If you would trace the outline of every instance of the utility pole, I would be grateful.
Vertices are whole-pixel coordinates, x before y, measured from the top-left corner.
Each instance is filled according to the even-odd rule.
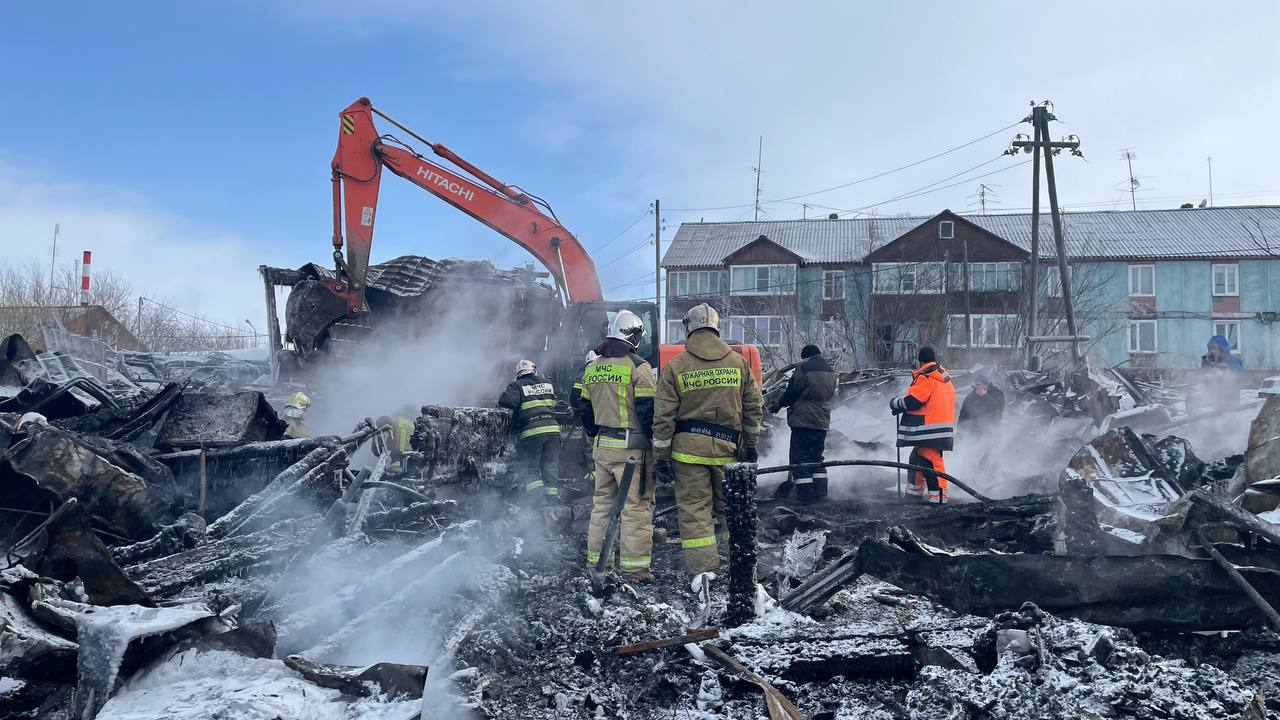
[[[655,225],[654,236],[655,258],[655,307],[653,336],[655,345],[660,345],[664,327],[662,320],[662,307],[661,286],[662,274],[660,261],[661,237],[661,223],[660,200],[655,198],[654,205]]]
[[[969,351],[970,357],[966,358],[966,362],[972,364],[972,321],[970,299],[970,279],[969,256],[966,236],[963,241],[963,285],[965,309],[966,343],[966,347]]]
[[[754,220],[758,222],[759,218],[760,182],[760,177],[762,170],[762,136],[760,136],[758,146],[758,155],[757,164],[753,169],[756,174],[754,209]]]
[[[54,277],[56,260],[57,244],[58,237],[60,233],[60,224],[55,224],[51,261],[48,291],[49,304],[53,305],[53,297]]]
[[[1136,191],[1140,184],[1137,178],[1133,175],[1132,162],[1135,156],[1133,152],[1133,148],[1126,148],[1122,153],[1122,157],[1126,160],[1128,168],[1128,175],[1129,187],[1131,198],[1132,209],[1136,211]]]
[[[1055,118],[1050,111],[1050,103],[1033,104],[1031,115],[1023,120],[1033,125],[1035,134],[1034,140],[1019,134],[1005,154],[1014,154],[1019,151],[1033,152],[1034,159],[1031,263],[1032,267],[1030,323],[1027,336],[1030,369],[1038,370],[1039,361],[1031,348],[1034,344],[1042,342],[1070,342],[1073,361],[1078,366],[1081,360],[1079,343],[1089,338],[1078,334],[1074,314],[1072,289],[1069,280],[1065,246],[1052,157],[1063,149],[1069,149],[1072,155],[1083,157],[1079,149],[1080,139],[1073,135],[1058,141],[1049,141],[1048,122]],[[1068,336],[1037,336],[1035,326],[1038,307],[1039,199],[1039,152],[1043,152],[1061,291]]]
[[[1213,184],[1212,161],[1211,155],[1207,157],[1208,169],[1209,195],[1209,205],[1211,208],[1214,204],[1213,195]]]

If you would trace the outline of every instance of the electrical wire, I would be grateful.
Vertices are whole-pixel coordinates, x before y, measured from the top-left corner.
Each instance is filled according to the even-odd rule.
[[[618,234],[595,249],[596,253],[607,247],[627,233],[638,223],[647,216],[651,215],[653,211],[651,207],[647,209]]]
[[[1020,120],[1009,125],[957,146],[910,163],[865,177],[837,185],[822,189],[776,199],[744,204],[699,208],[665,208],[664,212],[698,212],[750,208],[759,205],[764,205],[785,202],[846,188],[873,180],[914,167],[965,148],[1004,132],[1024,122]]]

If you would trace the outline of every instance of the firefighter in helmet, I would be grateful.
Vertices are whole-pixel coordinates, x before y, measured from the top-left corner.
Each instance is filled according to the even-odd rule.
[[[629,579],[644,581],[650,578],[655,487],[649,474],[655,390],[655,377],[651,365],[636,353],[644,334],[643,322],[635,313],[621,309],[611,322],[607,336],[594,351],[595,356],[585,368],[580,383],[578,406],[585,435],[591,440],[594,465],[594,497],[588,532],[587,561],[591,567],[597,564],[612,510],[629,460],[635,460],[635,469],[621,511],[619,570]]]
[[[559,426],[554,413],[556,403],[554,387],[548,379],[538,373],[533,360],[523,359],[517,363],[514,380],[506,386],[497,404],[514,412],[514,429],[517,435],[516,448],[516,461],[521,473],[524,494],[531,504],[539,505],[546,504],[558,496],[559,460],[561,439]]]
[[[720,314],[705,302],[690,309],[683,319],[686,331],[685,352],[674,357],[662,370],[658,383],[653,430],[655,473],[660,482],[674,482],[681,542],[686,570],[691,577],[719,569],[718,543],[728,540],[724,516],[724,465],[734,461],[755,462],[757,458],[756,444],[761,431],[763,398],[746,359],[719,337]],[[715,524],[719,520],[723,533],[717,536]]]
[[[288,438],[298,438],[309,437],[311,433],[304,420],[305,414],[311,403],[310,399],[305,393],[298,391],[291,395],[286,402],[285,411],[285,419],[287,426],[284,436]]]

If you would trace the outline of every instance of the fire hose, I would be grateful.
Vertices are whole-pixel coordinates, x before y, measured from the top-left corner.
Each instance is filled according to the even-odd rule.
[[[760,475],[788,472],[799,469],[812,470],[834,467],[847,466],[867,466],[897,468],[925,473],[932,473],[949,481],[979,501],[991,503],[992,499],[976,491],[950,474],[932,468],[888,460],[838,460],[819,463],[806,463],[765,467],[758,468],[755,474]]]

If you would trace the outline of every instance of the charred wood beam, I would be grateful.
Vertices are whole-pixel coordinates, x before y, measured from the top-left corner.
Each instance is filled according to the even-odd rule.
[[[296,516],[319,510],[330,499],[338,494],[340,479],[347,463],[348,455],[346,449],[338,449],[322,462],[282,491],[264,500],[243,522],[227,531],[226,537],[238,535],[260,529],[274,521],[287,517]]]
[[[1254,534],[1264,539],[1280,548],[1280,532],[1272,525],[1261,520],[1253,513],[1236,507],[1230,503],[1209,494],[1208,489],[1202,489],[1188,495],[1195,504],[1209,516],[1215,520]]]
[[[396,483],[371,479],[364,482],[364,487],[369,488],[388,489],[400,492],[419,502],[431,502],[431,498],[412,488]]]
[[[728,604],[724,619],[726,626],[735,627],[750,621],[755,615],[755,610],[757,510],[755,496],[757,472],[753,463],[731,463],[725,467],[724,493],[726,518],[729,533]]]
[[[203,518],[193,513],[188,513],[179,518],[178,522],[165,526],[150,539],[128,545],[111,548],[112,558],[121,565],[135,564],[148,560],[182,551],[197,546],[205,541],[207,528]]]
[[[333,447],[326,445],[314,449],[301,459],[283,471],[263,489],[243,501],[235,508],[209,526],[208,531],[209,540],[217,540],[224,538],[234,529],[240,526],[259,510],[262,505],[286,490],[306,474],[326,461],[334,452]]]
[[[217,541],[172,555],[125,568],[126,575],[152,594],[161,597],[170,597],[195,586],[264,566],[272,566],[290,556],[305,544],[321,517],[317,515],[281,521],[262,531]]]
[[[726,669],[758,687],[764,696],[770,720],[804,720],[804,716],[794,704],[772,685],[721,649],[709,644],[702,644],[701,648],[705,654]]]
[[[456,508],[456,502],[452,500],[430,501],[414,503],[408,506],[370,514],[366,516],[362,525],[364,531],[369,532],[384,529],[430,517],[437,517],[448,513]]]
[[[716,628],[692,630],[685,634],[679,636],[629,644],[619,645],[612,648],[617,655],[628,655],[642,653],[658,649],[681,646],[693,643],[698,643],[718,638],[720,631]]]
[[[1240,572],[1238,568],[1224,557],[1213,545],[1204,534],[1203,530],[1197,530],[1196,536],[1201,546],[1225,572],[1229,575],[1232,580],[1261,611],[1271,625],[1273,630],[1280,631],[1280,615]]]

